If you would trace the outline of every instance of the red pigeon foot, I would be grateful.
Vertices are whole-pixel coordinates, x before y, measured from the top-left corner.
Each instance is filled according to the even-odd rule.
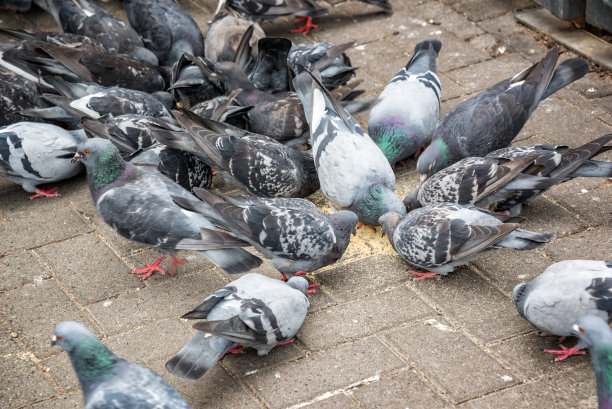
[[[566,359],[571,356],[576,355],[584,355],[585,351],[577,349],[575,346],[570,348],[568,348],[562,345],[558,345],[562,350],[543,350],[543,352],[556,355],[561,355],[553,360],[554,362],[558,362]]]
[[[50,189],[46,190],[40,188],[36,188],[36,193],[32,195],[31,195],[29,199],[31,200],[38,197],[58,197],[60,193],[53,193],[58,190],[58,186]]]
[[[287,341],[278,343],[275,347],[275,348],[278,347],[283,346],[294,343],[294,339],[290,339]]]
[[[135,269],[131,272],[134,274],[142,274],[141,279],[144,280],[154,273],[152,272],[158,271],[165,276],[165,270],[161,269],[159,266],[160,263],[167,258],[167,254],[160,257],[152,264],[145,263],[146,268],[142,269]]]
[[[305,22],[304,26],[291,30],[292,33],[296,33],[301,32],[306,36],[309,32],[311,28],[318,28],[318,25],[312,24],[312,17],[301,16],[297,16],[295,21],[294,24],[305,21]]]
[[[186,264],[186,261],[181,259],[175,258],[177,257],[172,256],[171,258],[169,274],[174,275],[176,272],[176,266],[179,264]]]
[[[288,280],[288,278],[285,273],[281,272],[282,276],[282,281],[287,282]]]
[[[307,293],[313,294],[311,293],[316,293],[316,290],[313,288],[320,287],[321,285],[321,283],[316,283],[308,285],[307,289]]]
[[[231,348],[226,351],[221,357],[219,360],[222,360],[226,355],[231,354],[244,354],[245,352],[242,348],[242,346],[241,345],[237,345],[233,348]]]
[[[417,277],[413,279],[413,281],[417,281],[429,278],[440,278],[440,275],[436,273],[432,272],[427,272],[423,273],[411,270],[408,270],[408,272],[417,276]]]

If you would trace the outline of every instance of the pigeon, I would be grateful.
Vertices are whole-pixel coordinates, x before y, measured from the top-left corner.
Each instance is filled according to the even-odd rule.
[[[277,198],[269,199],[250,196],[222,196],[203,189],[195,189],[195,194],[210,206],[180,198],[174,198],[175,202],[186,209],[207,214],[215,224],[230,231],[240,239],[248,242],[267,258],[276,269],[287,279],[286,274],[292,274],[310,272],[334,263],[341,258],[350,241],[350,235],[356,232],[357,217],[353,212],[344,210],[330,215],[320,212],[313,203],[303,199],[293,198]],[[217,215],[208,213],[211,206]]]
[[[612,138],[612,134],[607,134],[575,149],[549,145],[539,145],[528,147],[504,148],[487,155],[483,158],[473,157],[463,159],[428,178],[417,190],[412,192],[405,198],[404,203],[412,209],[437,202],[449,202],[482,207],[516,216],[521,213],[522,203],[538,196],[552,186],[577,177],[612,177],[612,162],[595,161],[590,158],[611,147],[605,146]]]
[[[0,128],[0,173],[4,174],[12,181],[22,186],[25,191],[35,193],[29,198],[44,197],[58,197],[57,187],[47,190],[36,187],[37,185],[60,181],[75,176],[83,170],[83,165],[70,163],[72,156],[76,153],[77,145],[88,138],[82,130],[68,131],[55,125],[35,122],[20,122]]]
[[[137,166],[123,161],[118,150],[109,140],[93,137],[78,146],[78,150],[73,159],[83,162],[86,168],[88,182],[94,203],[101,218],[123,237],[136,242],[158,248],[163,252],[171,255],[170,274],[175,272],[176,264],[183,262],[172,255],[177,250],[197,250],[215,264],[230,274],[243,273],[260,265],[263,261],[240,248],[249,244],[222,232],[215,232],[216,237],[215,244],[203,243],[200,228],[206,228],[214,232],[214,225],[203,216],[183,209],[173,203],[171,196],[175,196],[193,200],[198,200],[183,188],[156,170],[145,166]],[[158,265],[166,258],[165,254],[144,269],[134,271],[145,279],[155,271],[166,274]]]
[[[290,40],[283,38],[275,38],[267,37],[259,40],[258,45],[258,55],[255,64],[248,77],[252,84],[259,90],[270,93],[284,92],[289,91],[290,85],[289,73],[287,66],[287,58],[292,45]]]
[[[382,227],[382,233],[387,235],[392,246],[406,262],[429,271],[425,273],[410,272],[418,276],[418,279],[436,277],[452,272],[455,267],[464,265],[475,258],[482,252],[491,248],[509,248],[519,250],[542,248],[556,236],[518,229],[520,218],[505,216],[476,208],[472,208],[451,203],[438,203],[413,210],[405,216],[392,212],[382,215],[379,221]]]
[[[440,112],[441,96],[441,84],[437,74],[437,68],[436,59],[443,43],[436,39],[428,39],[417,43],[412,57],[406,66],[400,70],[382,92],[377,102],[371,110],[368,122],[368,134],[385,155],[392,166],[403,159],[415,154],[424,146],[430,142]]]
[[[223,90],[212,82],[205,76],[197,65],[193,64],[189,58],[183,53],[178,61],[173,65],[171,76],[171,83],[169,90],[172,94],[174,101],[178,103],[181,107],[189,108],[198,104],[223,95]]]
[[[215,15],[207,33],[205,41],[205,58],[214,61],[234,61],[239,48],[243,40],[246,40],[249,47],[244,44],[242,45],[250,54],[250,60],[254,61],[257,57],[257,44],[259,40],[266,37],[265,33],[259,24],[227,14],[221,10]],[[245,34],[250,27],[252,27],[252,32],[247,41]]]
[[[123,5],[131,25],[142,37],[145,45],[156,55],[160,65],[171,66],[176,63],[184,52],[198,56],[204,56],[204,46],[202,34],[197,24],[189,14],[177,3],[173,0],[123,0]]]
[[[579,337],[581,342],[589,348],[597,386],[598,406],[600,409],[604,409],[612,407],[612,389],[611,380],[612,367],[611,363],[612,347],[612,331],[607,321],[600,317],[589,315],[584,315],[573,327],[573,332],[575,336]]]
[[[102,52],[107,49],[96,39],[83,35],[68,33],[49,31],[29,30],[18,30],[14,29],[0,28],[0,34],[22,41],[42,41],[48,43],[80,50],[83,51],[98,51]]]
[[[336,206],[355,212],[360,221],[366,224],[376,226],[381,215],[391,211],[397,212],[401,215],[407,213],[404,204],[394,193],[395,185],[395,176],[389,163],[385,156],[355,119],[345,110],[338,103],[309,72],[304,72],[294,79],[294,87],[303,103],[310,128],[310,137],[315,165],[323,194]]]
[[[542,273],[530,282],[516,285],[513,290],[513,297],[518,313],[525,319],[544,332],[542,335],[555,335],[563,337],[560,342],[567,336],[572,336],[572,327],[582,316],[595,315],[609,322],[612,309],[612,261],[578,260],[566,260],[551,265]],[[581,339],[576,346],[569,348],[560,345],[561,350],[547,350],[544,352],[559,355],[554,361],[561,361],[572,355],[582,354],[586,345]]]
[[[483,156],[495,150],[509,146],[520,130],[541,101],[568,84],[584,76],[589,70],[588,62],[580,58],[572,58],[563,62],[554,70],[559,54],[559,48],[555,47],[539,62],[511,78],[504,80],[490,88],[457,105],[439,120],[434,130],[431,143],[420,156],[417,162],[417,169],[422,178],[426,178],[457,161],[470,156]]]
[[[236,104],[235,97],[243,90],[239,89],[229,95],[222,95],[206,101],[197,104],[189,108],[190,111],[199,117],[220,121],[238,128],[247,129],[249,123],[247,114],[251,107],[242,107]]]
[[[156,373],[147,367],[131,363],[118,357],[97,339],[92,333],[79,323],[71,321],[64,321],[56,326],[52,340],[52,345],[59,345],[68,355],[75,371],[83,392],[84,397],[85,409],[103,408],[108,409],[149,408],[180,409],[191,409],[186,401],[165,381]]]
[[[0,9],[10,10],[20,12],[27,12],[30,8],[33,0],[0,0]]]
[[[295,77],[305,70],[313,72],[318,69],[321,76],[321,81],[325,88],[331,91],[348,82],[355,74],[356,68],[351,66],[350,60],[347,55],[343,53],[334,59],[324,68],[319,67],[319,62],[327,60],[327,51],[335,45],[330,42],[322,42],[314,44],[301,44],[297,46],[294,44],[290,50],[287,62]]]
[[[152,52],[145,48],[141,39],[135,30],[100,7],[85,0],[47,0],[50,12],[62,31],[69,33],[79,34],[96,39],[111,53],[127,54],[146,61],[154,65],[158,65],[158,59]]]
[[[216,167],[225,170],[233,179],[235,185],[252,194],[265,197],[307,197],[319,189],[319,182],[311,151],[298,151],[265,136],[251,133],[214,121],[200,118],[196,121],[194,116],[173,111],[174,115],[196,141],[195,150],[189,152],[197,156],[201,150],[215,163]],[[184,138],[183,134],[166,134],[166,140],[157,139],[164,144],[181,149],[178,145],[172,145],[172,139],[179,137]]]
[[[199,379],[227,352],[238,345],[248,346],[256,349],[259,356],[267,355],[275,346],[290,343],[304,321],[310,303],[305,295],[308,282],[304,277],[292,277],[287,283],[255,273],[250,273],[239,278],[206,298],[203,303],[181,318],[206,320],[193,325],[199,331],[178,353],[166,363],[166,368],[170,373],[186,379]]]
[[[26,115],[21,114],[22,110],[46,108],[52,106],[41,98],[43,91],[37,83],[29,80],[14,72],[6,70],[0,66],[0,95],[3,95],[0,99],[0,112],[3,112],[0,116],[0,126],[7,125],[22,121],[42,121],[42,119],[31,118]]]

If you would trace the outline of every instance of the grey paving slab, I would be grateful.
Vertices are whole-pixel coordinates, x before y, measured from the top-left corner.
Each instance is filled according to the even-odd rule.
[[[605,76],[600,73],[594,72],[589,72],[584,77],[579,80],[574,82],[567,87],[577,92],[586,99],[596,99],[612,95],[612,86]]]
[[[494,56],[496,52],[500,49],[499,40],[489,33],[485,33],[474,37],[469,40],[470,45],[477,49],[483,51],[491,56]]]
[[[464,68],[453,71],[447,74],[469,92],[481,91],[490,87],[507,78],[511,77],[532,65],[520,55],[514,53],[509,55],[503,56]]]
[[[417,295],[406,286],[402,286],[385,292],[372,294],[370,297],[333,307],[312,315],[304,323],[297,336],[308,350],[328,349],[334,345],[361,338],[379,331],[395,327],[405,322],[409,322],[423,317],[434,312]]]
[[[0,294],[0,305],[12,330],[16,332],[19,336],[38,357],[44,357],[57,353],[51,347],[50,342],[55,325],[62,321],[69,320],[77,321],[88,324],[92,331],[97,334],[96,328],[90,323],[87,317],[68,297],[60,288],[53,279],[29,285]]]
[[[341,389],[377,378],[382,372],[405,366],[404,362],[388,349],[375,336],[340,346],[318,354],[314,354],[305,359],[290,363],[282,367],[261,371],[249,376],[244,379],[265,404],[273,408],[286,407],[304,401],[309,401],[327,392]]]
[[[14,254],[6,256],[0,259],[0,291],[18,287],[27,284],[38,282],[51,277],[50,273],[44,267],[34,255],[33,253],[26,251],[20,251]]]
[[[263,369],[276,366],[299,359],[305,356],[303,349],[297,345],[300,341],[294,341],[294,343],[275,348],[266,356],[258,356],[256,350],[249,348],[245,348],[245,354],[231,354],[226,356],[222,361],[222,365],[232,373],[235,377],[243,377],[257,372]]]
[[[409,362],[413,362],[416,370],[422,372],[428,380],[432,382],[443,391],[448,398],[457,403],[501,388],[511,386],[517,382],[515,376],[474,344],[455,327],[438,317],[433,317],[391,332],[385,335],[385,339],[394,345]],[[411,340],[425,340],[415,342]]]
[[[73,408],[75,409],[83,407],[83,398],[81,392],[75,392],[70,394],[59,397],[41,402],[37,404],[30,406],[30,408],[35,409],[69,409]]]
[[[589,226],[573,214],[552,202],[544,196],[541,196],[529,202],[529,206],[524,206],[520,216],[527,218],[521,224],[521,228],[548,234],[554,234],[558,238],[564,237],[584,230]]]
[[[70,361],[66,353],[63,352],[59,346],[57,346],[51,351],[57,354],[42,360],[42,363],[49,374],[55,381],[63,391],[71,391],[80,390],[78,379]]]
[[[463,14],[473,21],[480,21],[486,19],[488,19],[511,12],[535,6],[532,0],[495,0],[487,2],[487,7],[482,7],[482,3],[477,0],[463,0],[453,4],[454,9]]]
[[[375,84],[364,84],[365,86],[378,85],[375,89],[379,95],[382,90],[391,80],[409,61],[412,53],[409,53],[401,49],[391,42],[383,40],[379,40],[374,42],[358,45],[346,51],[351,61],[360,61],[360,67],[358,72],[364,71],[377,81]],[[378,61],[379,63],[374,66],[373,61]]]
[[[551,196],[558,200],[562,205],[578,214],[581,220],[585,221],[591,226],[612,225],[612,212],[609,207],[609,204],[612,200],[612,184],[609,183],[604,186],[600,186],[593,189],[589,190],[581,186],[581,181],[577,181],[577,187],[581,189],[571,194],[564,194],[560,192],[551,192]],[[606,179],[600,179],[599,182],[606,182]]]
[[[421,19],[431,24],[443,25],[445,29],[456,35],[456,36],[465,40],[479,35],[485,33],[474,22],[470,21],[463,15],[455,11],[447,5],[437,2],[418,2],[411,9],[411,15]]]
[[[359,408],[358,404],[347,394],[343,393],[340,393],[333,396],[313,403],[306,406],[305,407],[309,409],[340,409]]]
[[[34,402],[54,396],[57,392],[50,381],[39,368],[34,363],[31,355],[21,349],[7,333],[0,333],[0,349],[2,352],[0,363],[0,370],[3,374],[0,378],[0,401],[4,408],[18,408]]]
[[[559,239],[549,245],[544,251],[553,258],[558,261],[571,259],[611,260],[612,256],[612,237],[610,234],[610,226],[601,226],[596,228],[567,237]]]

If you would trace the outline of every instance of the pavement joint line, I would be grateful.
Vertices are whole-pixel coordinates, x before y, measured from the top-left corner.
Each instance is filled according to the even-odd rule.
[[[219,362],[216,364],[220,364],[228,374],[245,392],[248,395],[263,409],[270,409],[271,406],[266,404],[266,401],[260,397],[252,387],[240,377],[236,376],[223,362]]]
[[[574,218],[587,226],[587,228],[562,236],[556,236],[555,241],[560,238],[565,238],[576,234],[580,234],[587,231],[592,230],[596,227],[591,225],[588,220],[582,219],[579,213],[572,209],[565,206],[561,203],[557,201],[552,197],[545,194],[541,195],[541,196],[553,204],[570,213]],[[590,191],[596,190],[595,188]]]

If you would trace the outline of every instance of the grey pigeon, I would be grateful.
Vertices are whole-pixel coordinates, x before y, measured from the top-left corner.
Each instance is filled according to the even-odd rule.
[[[253,68],[249,73],[248,77],[252,84],[258,89],[262,91],[272,93],[289,91],[290,87],[290,82],[287,57],[292,46],[291,41],[285,38],[275,38],[267,37],[259,40],[258,45],[258,55]]]
[[[343,53],[334,59],[323,68],[318,64],[322,61],[327,60],[327,51],[331,48],[335,47],[333,43],[329,42],[322,42],[314,44],[307,44],[293,45],[289,53],[287,62],[293,72],[297,76],[305,69],[312,72],[318,69],[321,76],[321,81],[326,89],[332,90],[342,85],[346,84],[355,73],[356,68],[351,66],[350,60],[347,55]]]
[[[78,378],[84,397],[85,409],[119,409],[148,408],[171,409],[191,409],[186,401],[165,381],[156,373],[147,367],[131,363],[118,357],[104,345],[89,331],[79,323],[70,321],[63,321],[54,328],[53,344],[58,345],[67,353]]]
[[[490,88],[457,105],[439,120],[434,131],[431,143],[420,156],[417,163],[417,170],[425,178],[466,157],[483,156],[492,151],[509,146],[541,101],[568,84],[584,76],[590,70],[586,60],[579,58],[569,59],[563,62],[554,70],[559,54],[559,48],[555,47],[539,62],[511,78],[504,80]]]
[[[542,273],[530,282],[518,284],[513,291],[514,302],[520,315],[548,335],[555,335],[564,337],[572,335],[572,326],[582,317],[588,315],[595,315],[609,322],[612,309],[612,261],[574,260],[566,260],[551,265]],[[584,342],[579,341],[577,345],[571,348],[562,347],[561,351],[546,351],[550,353],[560,355],[554,361],[560,361],[572,355],[579,354],[585,346]]]
[[[441,84],[437,74],[437,66],[436,59],[442,46],[441,42],[436,39],[427,39],[416,44],[413,56],[404,68],[396,74],[380,95],[377,102],[371,110],[368,122],[368,132],[370,136],[386,156],[392,166],[403,159],[413,155],[430,142],[440,112],[441,96]]]
[[[240,239],[248,242],[267,258],[286,280],[285,274],[311,272],[334,263],[341,258],[350,241],[350,235],[355,233],[357,218],[352,211],[340,211],[331,215],[320,212],[313,203],[303,199],[293,198],[280,198],[268,199],[246,196],[220,196],[204,189],[195,189],[195,194],[213,208],[216,215],[208,213],[208,208],[196,202],[191,202],[182,198],[174,198],[178,204],[190,210],[204,213],[217,225],[231,231]]]
[[[171,83],[169,90],[172,94],[174,101],[184,108],[189,108],[198,104],[223,95],[223,90],[212,82],[205,76],[197,65],[193,64],[186,54],[182,54],[178,61],[172,66],[171,79]]]
[[[78,143],[88,140],[83,130],[67,131],[55,125],[33,122],[19,122],[8,126],[0,127],[0,173],[5,174],[9,180],[21,185],[28,192],[35,193],[29,199],[42,196],[58,196],[55,192],[57,188],[46,190],[35,187],[38,185],[67,179],[80,173],[83,169],[83,165],[71,163],[71,158],[76,152]]]
[[[215,264],[231,274],[245,272],[260,265],[262,261],[239,247],[249,245],[221,232],[215,232],[216,243],[212,244],[203,243],[200,228],[215,230],[214,225],[203,216],[183,209],[173,203],[171,196],[176,196],[196,201],[196,197],[156,170],[148,167],[134,165],[123,161],[118,150],[110,141],[100,138],[90,139],[79,145],[75,160],[80,160],[85,164],[89,186],[96,209],[103,220],[112,227],[117,233],[130,240],[156,248],[165,253],[172,255],[170,273],[173,274],[178,261],[173,255],[176,250],[197,250]],[[156,271],[164,272],[158,266],[165,258],[165,254],[143,270],[134,270],[144,278]]]
[[[612,349],[612,331],[607,321],[597,316],[586,315],[578,320],[578,321],[573,327],[574,335],[580,338],[581,342],[589,348],[596,380],[598,401],[598,408],[603,409],[612,407],[612,386],[611,382],[612,376],[611,353]],[[608,5],[612,8],[612,3]]]
[[[215,163],[217,168],[225,170],[233,179],[233,184],[254,195],[266,197],[307,197],[319,189],[319,182],[311,151],[298,151],[282,144],[271,138],[241,130],[219,122],[203,119],[194,120],[195,115],[187,115],[174,111],[174,115],[196,141],[195,145],[189,144],[197,149],[189,152],[197,156],[201,151]],[[165,140],[158,138],[162,143],[179,149],[188,145],[178,141],[174,144],[176,139],[185,138],[183,134],[175,134],[165,134]]]
[[[25,12],[29,10],[32,4],[32,0],[0,0],[0,9],[6,9],[19,12]]]
[[[522,250],[541,248],[554,239],[554,235],[542,234],[530,231],[519,229],[518,219],[473,208],[450,203],[438,203],[414,210],[403,217],[392,212],[383,215],[380,219],[383,234],[387,234],[391,245],[405,261],[422,269],[430,270],[426,273],[413,273],[423,278],[435,277],[439,275],[446,275],[453,271],[455,267],[464,265],[475,258],[482,252],[491,248],[507,248]]]
[[[157,58],[152,52],[145,48],[139,35],[129,25],[118,19],[100,7],[85,0],[47,0],[48,6],[47,10],[51,13],[62,31],[75,34],[79,34],[93,38],[100,42],[110,53],[128,54],[132,56],[149,62],[154,65],[158,64]]]
[[[590,158],[608,149],[606,145],[612,138],[612,133],[596,139],[577,148],[557,147],[549,145],[539,145],[528,147],[505,148],[491,153],[483,158],[472,157],[463,159],[428,178],[416,191],[412,192],[405,198],[404,203],[413,209],[421,206],[439,202],[449,202],[488,208],[495,211],[505,211],[514,216],[519,214],[523,203],[538,196],[554,185],[580,176],[591,177],[612,177],[612,163],[595,161]]]
[[[287,283],[255,273],[251,273],[237,279],[208,297],[197,308],[181,317],[188,319],[206,319],[193,326],[199,331],[177,354],[166,363],[166,369],[175,375],[189,379],[197,379],[204,375],[228,350],[239,345],[255,348],[260,356],[266,355],[278,344],[288,343],[299,330],[306,316],[309,304],[305,294],[308,283],[304,277],[292,277]]]
[[[378,225],[379,217],[392,210],[402,215],[406,213],[405,207],[400,199],[394,194],[395,184],[395,176],[389,163],[385,156],[355,119],[345,110],[338,103],[309,72],[305,72],[294,78],[294,86],[303,103],[310,127],[310,141],[322,191],[327,198],[338,207],[350,210],[357,214],[361,222],[371,225]]]
[[[214,61],[234,61],[240,45],[245,36],[245,32],[252,26],[252,32],[248,41],[248,47],[244,48],[250,53],[250,60],[254,61],[257,57],[257,44],[259,40],[266,37],[265,32],[258,23],[233,16],[221,10],[214,17],[206,36],[205,43],[205,58]]]
[[[0,28],[0,34],[22,41],[33,41],[40,40],[47,43],[78,49],[83,51],[88,50],[92,50],[102,51],[106,50],[102,43],[91,37],[83,35],[53,31],[45,31],[26,29],[28,30],[21,30]],[[39,0],[45,2],[47,0]]]
[[[197,24],[189,14],[174,0],[122,0],[130,24],[143,38],[145,46],[157,56],[160,65],[171,66],[175,64],[184,52],[197,56],[204,56],[204,46],[202,34]]]
[[[0,68],[0,95],[3,95],[0,99],[0,112],[3,112],[0,116],[0,125],[9,125],[17,122],[37,120],[29,117],[26,115],[21,114],[21,110],[48,108],[52,105],[41,98],[43,92],[40,86],[35,82],[25,78],[17,73]],[[43,119],[38,119],[39,122]]]

